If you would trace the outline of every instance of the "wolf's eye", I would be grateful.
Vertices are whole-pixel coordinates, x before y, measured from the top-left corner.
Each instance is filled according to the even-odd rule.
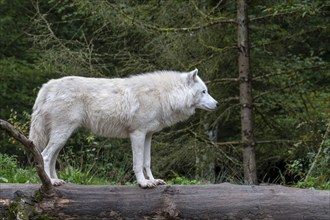
[[[206,90],[203,90],[202,93],[205,94],[206,92]]]

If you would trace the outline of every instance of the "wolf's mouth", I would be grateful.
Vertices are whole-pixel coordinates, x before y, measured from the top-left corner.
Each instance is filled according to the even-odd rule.
[[[206,106],[203,106],[204,109],[208,111],[212,111],[216,110],[216,106],[215,108],[210,108]]]

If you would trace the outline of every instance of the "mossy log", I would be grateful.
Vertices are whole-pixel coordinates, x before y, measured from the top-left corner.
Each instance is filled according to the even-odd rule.
[[[9,207],[11,206],[11,212],[17,212],[13,215],[28,215],[28,219],[35,219],[39,216],[46,216],[58,219],[326,219],[330,219],[330,191],[299,189],[275,185],[267,186],[236,185],[225,183],[213,185],[197,185],[189,186],[173,185],[159,186],[153,189],[142,189],[137,186],[99,186],[66,184],[55,189],[57,197],[38,198],[41,194],[36,193],[40,189],[40,185],[34,184],[0,184],[0,219],[7,219]]]

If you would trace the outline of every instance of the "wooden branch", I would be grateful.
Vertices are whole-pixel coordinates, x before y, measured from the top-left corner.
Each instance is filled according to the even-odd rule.
[[[270,144],[279,143],[281,144],[288,143],[290,144],[295,143],[298,141],[290,140],[284,140],[278,139],[280,140],[264,140],[256,141],[253,143],[257,145],[266,144]],[[241,145],[243,144],[242,141],[229,141],[227,142],[216,142],[214,143],[216,146],[220,146],[237,145]]]
[[[179,32],[183,32],[187,33],[197,31],[219,24],[237,24],[236,20],[232,19],[223,19],[215,20],[208,22],[208,23],[197,26],[185,27],[174,28],[170,27],[160,27],[151,25],[136,21],[136,19],[132,19],[135,23],[139,23],[140,25],[145,27],[151,30],[153,30],[161,32],[174,32],[178,33]]]
[[[264,20],[270,18],[274,18],[282,16],[288,16],[293,14],[297,14],[301,13],[301,16],[304,12],[301,10],[297,9],[295,10],[283,12],[277,13],[276,11],[275,13],[262,16],[251,18],[250,17],[250,22],[256,22]],[[326,4],[319,7],[320,10],[324,8],[326,8],[328,7]],[[313,13],[313,15],[317,15],[319,13]]]
[[[282,16],[286,16],[300,12],[301,11],[291,11],[291,12],[275,13],[262,16],[251,18],[250,17],[250,22],[256,22],[264,20],[270,18],[274,18]]]
[[[265,186],[234,185],[226,183],[221,184],[185,186],[177,185],[160,186],[153,189],[142,189],[137,186],[89,186],[66,184],[56,189],[61,196],[56,198],[55,202],[51,204],[47,201],[36,202],[33,198],[29,198],[39,186],[30,184],[2,184],[0,192],[0,219],[5,219],[5,212],[13,201],[13,195],[18,189],[25,193],[16,193],[17,202],[26,209],[34,210],[33,217],[41,216],[58,219],[298,219],[329,219],[330,213],[330,191],[298,189],[275,185]],[[21,212],[32,213],[27,210],[17,210]],[[29,219],[30,215],[23,219]]]
[[[254,102],[260,98],[266,95],[274,93],[280,91],[285,91],[283,90],[288,89],[301,84],[305,81],[303,80],[299,80],[299,81],[292,83],[284,87],[280,87],[272,90],[269,90],[267,91],[254,96],[254,100],[253,100]]]
[[[148,25],[147,27],[162,32],[192,32],[201,30],[205,28],[213,26],[219,24],[237,24],[237,21],[233,19],[217,19],[219,20],[215,20],[208,22],[208,23],[197,26],[186,27],[176,28],[171,28],[157,27]]]
[[[44,165],[42,157],[40,153],[35,146],[31,140],[30,140],[26,137],[21,132],[17,130],[8,122],[1,119],[0,120],[0,127],[7,131],[10,135],[23,145],[26,150],[31,153],[33,157],[36,164],[36,167],[37,173],[42,183],[40,190],[44,195],[45,196],[51,197],[55,195],[55,192],[48,176],[45,172],[44,169]]]
[[[239,82],[239,79],[237,78],[218,78],[210,81],[206,81],[205,84],[210,85],[208,84],[213,84],[227,82]]]
[[[204,24],[187,27],[171,28],[173,27],[161,27],[154,25],[148,24],[144,22],[130,16],[124,12],[113,5],[110,4],[109,6],[120,15],[125,19],[131,22],[151,30],[162,32],[183,32],[187,33],[201,30],[205,28],[213,26],[219,24],[237,24],[237,21],[234,19],[220,18],[212,20]]]

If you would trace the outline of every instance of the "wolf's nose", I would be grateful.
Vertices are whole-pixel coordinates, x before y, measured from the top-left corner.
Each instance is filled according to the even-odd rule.
[[[219,103],[217,101],[216,103],[216,107],[219,107]]]

